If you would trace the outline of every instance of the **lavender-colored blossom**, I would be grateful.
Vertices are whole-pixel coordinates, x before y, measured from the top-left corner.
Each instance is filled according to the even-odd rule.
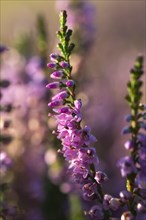
[[[66,83],[67,87],[73,87],[75,83],[74,82],[73,80],[68,80]]]
[[[89,213],[92,218],[96,220],[96,219],[99,220],[104,220],[104,216],[102,207],[97,205],[93,206],[90,210]]]
[[[62,63],[61,61],[61,66],[66,69],[67,68],[69,67],[69,63],[65,61],[63,61]]]
[[[62,104],[62,100],[56,100],[54,101],[53,101],[49,103],[48,104],[49,107],[55,107],[63,105]]]
[[[57,53],[54,53],[50,54],[50,57],[51,61],[54,61],[58,59],[59,55]]]
[[[108,210],[109,208],[110,201],[112,198],[112,196],[108,194],[106,194],[104,195],[103,206],[105,210]]]
[[[124,127],[122,130],[122,134],[127,134],[131,133],[131,131],[130,127]]]
[[[89,150],[87,147],[87,149],[83,147],[82,149],[81,147],[78,153],[78,158],[77,162],[80,164],[82,164],[81,167],[82,165],[88,168],[90,168],[90,165],[93,164],[94,164],[97,169],[97,166],[99,162],[98,158],[97,157],[95,148],[91,148],[90,146]]]
[[[82,102],[81,99],[76,100],[74,102],[74,106],[75,104],[76,109],[80,110],[82,106]]]
[[[62,91],[60,92],[54,96],[52,98],[53,101],[58,100],[62,100],[66,98],[68,98],[69,95],[67,91]]]
[[[109,208],[115,211],[120,207],[121,203],[119,199],[117,198],[111,198],[111,200],[109,202]]]
[[[146,189],[146,166],[144,167],[142,167],[142,168],[138,173],[136,177],[136,180],[135,180],[137,184],[140,189]]]
[[[129,200],[132,194],[130,194],[132,193],[126,190],[122,191],[121,190],[120,194],[119,194],[122,201],[125,202]]]
[[[52,82],[54,83],[50,83],[46,85],[46,88],[51,89],[56,89],[60,87],[60,83],[58,82]]]
[[[97,190],[97,186],[96,183],[90,182],[92,183],[88,182],[90,183],[84,184],[83,188],[82,186],[83,194],[83,198],[88,201],[93,201],[96,197],[97,192],[98,194]]]
[[[137,207],[138,212],[145,213],[146,213],[146,202],[145,204],[139,203],[138,202]]]
[[[114,198],[110,195],[109,194],[105,194],[104,197],[103,206],[105,210],[106,210],[110,209],[115,211],[120,207],[121,203],[119,198]]]
[[[121,173],[122,177],[126,177],[126,176],[136,172],[136,168],[133,161],[131,157],[127,156],[124,157],[119,160],[117,165],[120,167],[121,171]]]
[[[54,55],[51,55],[51,61],[53,56],[53,64],[49,62],[48,67],[53,68],[55,71],[51,73],[50,77],[59,80],[60,85],[66,87],[66,91],[61,88],[57,92],[52,98],[48,105],[54,112],[54,116],[57,121],[57,129],[52,133],[56,134],[58,139],[60,139],[63,148],[58,151],[62,153],[65,159],[68,163],[68,169],[72,175],[72,179],[82,190],[82,194],[85,199],[90,201],[98,198],[100,202],[100,206],[93,207],[89,212],[89,215],[96,219],[98,216],[103,217],[104,215],[102,208],[102,199],[101,190],[97,189],[100,188],[102,183],[106,178],[106,174],[97,175],[98,171],[98,167],[99,161],[97,156],[96,151],[93,145],[97,140],[94,135],[91,134],[91,128],[86,125],[81,127],[82,115],[81,110],[82,106],[82,102],[80,99],[76,99],[74,90],[75,88],[75,84],[71,76],[71,72],[72,68],[70,65],[70,61],[61,56],[61,60],[57,60],[56,55],[54,60]],[[58,83],[54,82],[55,83],[49,83],[46,87],[58,87]],[[65,41],[69,38],[65,37]],[[63,11],[62,14],[66,14]],[[58,71],[58,67],[60,68]],[[64,25],[64,23],[61,24]]]
[[[26,65],[25,70],[28,75],[29,75],[30,79],[28,80],[33,81],[36,83],[38,83],[44,80],[44,77],[42,69],[42,62],[41,64],[42,60],[41,61],[40,57],[35,56],[31,58],[30,58]]]
[[[103,172],[99,171],[97,172],[96,173],[94,178],[97,182],[97,183],[101,184],[102,183],[108,179],[107,175]]]
[[[51,78],[56,79],[61,79],[63,75],[63,71],[61,70],[60,70],[53,72],[50,76]]]
[[[53,63],[49,63],[48,62],[47,67],[52,68],[52,69],[56,67],[58,65],[56,63],[52,62]]]
[[[129,122],[132,120],[132,115],[127,115],[125,118],[126,121]]]
[[[1,174],[6,172],[11,166],[12,165],[12,161],[9,156],[8,156],[6,152],[2,151],[0,153],[0,172]]]
[[[130,149],[134,148],[134,142],[133,144],[132,140],[129,140],[125,142],[124,146],[126,150],[130,150]]]
[[[146,134],[142,133],[139,133],[138,135],[138,139],[140,142],[143,148],[144,146],[146,149]]]
[[[146,166],[146,148],[142,147],[143,148],[139,149],[139,153],[138,151],[139,155],[139,162],[141,166]]]

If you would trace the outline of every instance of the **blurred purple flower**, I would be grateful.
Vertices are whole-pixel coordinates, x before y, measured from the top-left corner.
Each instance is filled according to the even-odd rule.
[[[126,177],[131,174],[136,172],[136,168],[133,161],[131,157],[127,156],[124,157],[119,160],[117,165],[118,165],[119,168],[120,166],[121,172],[122,177]]]
[[[6,152],[2,151],[0,153],[0,173],[2,174],[6,173],[6,172],[12,165],[12,161],[9,156],[8,156]]]
[[[6,46],[5,45],[1,45],[0,43],[0,53],[2,53],[7,50],[8,50]]]

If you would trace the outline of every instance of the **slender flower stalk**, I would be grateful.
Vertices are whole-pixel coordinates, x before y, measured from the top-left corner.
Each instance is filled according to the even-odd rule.
[[[77,1],[72,0],[64,1],[56,0],[56,7],[60,12],[60,10],[64,10],[68,11],[68,26],[74,30],[73,37],[75,43],[80,42],[76,47],[74,53],[76,52],[79,56],[79,54],[83,54],[85,55],[89,50],[93,44],[95,39],[95,32],[96,28],[94,23],[95,19],[95,8],[90,0],[75,0]]]
[[[136,60],[134,67],[130,72],[130,80],[127,85],[128,90],[128,94],[126,96],[126,100],[127,100],[131,110],[131,114],[126,117],[126,121],[131,125],[123,129],[124,134],[130,133],[131,137],[125,144],[125,149],[129,151],[130,155],[125,157],[121,159],[118,163],[121,169],[121,175],[126,178],[126,188],[130,195],[127,200],[127,204],[130,215],[135,219],[138,211],[146,209],[145,207],[146,203],[145,197],[146,183],[146,132],[145,134],[146,127],[145,118],[146,114],[145,110],[145,106],[141,104],[141,100],[142,94],[141,90],[142,84],[141,78],[143,74],[143,57],[139,56]]]

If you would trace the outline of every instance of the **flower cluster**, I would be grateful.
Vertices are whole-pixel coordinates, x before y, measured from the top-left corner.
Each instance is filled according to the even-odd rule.
[[[48,104],[52,111],[49,115],[55,117],[57,122],[57,130],[53,132],[61,142],[63,147],[59,151],[64,155],[65,159],[69,164],[69,170],[72,175],[73,181],[78,184],[81,190],[84,199],[90,201],[97,201],[97,205],[93,206],[88,213],[93,219],[103,219],[108,218],[111,214],[111,210],[117,210],[122,203],[119,198],[114,198],[110,195],[104,195],[102,191],[102,185],[105,180],[107,180],[107,175],[103,172],[98,170],[98,165],[99,161],[97,156],[96,151],[93,145],[97,141],[95,137],[91,133],[91,129],[87,126],[82,127],[82,112],[81,114],[82,103],[80,99],[76,99],[75,92],[75,83],[71,75],[72,67],[70,63],[70,55],[74,45],[69,42],[72,32],[66,25],[66,21],[67,15],[65,11],[62,11],[60,15],[60,22],[61,26],[58,35],[60,39],[60,43],[57,44],[61,51],[61,54],[53,53],[50,56],[51,62],[46,65],[54,71],[50,74],[50,78],[56,79],[45,86],[50,90],[55,90],[57,91]]]
[[[1,85],[6,86],[10,81],[12,85],[6,88],[1,99],[2,119],[9,117],[15,119],[15,125],[10,127],[10,133],[6,126],[8,127],[8,121],[0,122],[0,126],[4,127],[4,133],[2,130],[4,144],[13,138],[7,135],[13,132],[14,142],[10,142],[8,149],[2,145],[2,149],[7,150],[8,155],[3,151],[0,154],[0,171],[4,173],[7,167],[6,178],[7,183],[14,176],[13,182],[12,183],[15,188],[15,192],[14,196],[10,194],[7,200],[11,200],[10,202],[15,204],[19,200],[19,206],[23,209],[19,211],[20,219],[22,220],[43,219],[42,209],[41,207],[45,197],[43,185],[44,170],[44,166],[42,152],[45,144],[46,130],[47,124],[43,117],[46,114],[41,112],[46,110],[46,89],[44,88],[45,82],[45,73],[43,68],[44,57],[40,56],[29,56],[24,53],[18,53],[19,48],[16,50],[11,48],[8,52],[4,53],[1,64]],[[11,169],[7,169],[11,166],[8,156],[9,154],[12,159],[15,155],[15,163],[13,162]],[[36,107],[39,102],[39,107],[35,112]],[[14,107],[18,109],[16,111],[12,111]],[[5,204],[1,206],[6,210]],[[25,45],[27,49],[29,45]],[[4,204],[6,199],[4,197]],[[22,38],[21,41],[25,41]],[[8,111],[11,113],[8,115]]]
[[[50,78],[54,80],[46,85],[46,89],[58,91],[53,96],[48,104],[48,105],[51,110],[48,116],[55,116],[57,123],[57,130],[53,132],[61,142],[63,148],[58,151],[62,153],[65,159],[69,164],[68,168],[72,176],[73,181],[78,185],[81,190],[84,199],[91,202],[96,202],[94,206],[87,213],[95,220],[109,219],[113,215],[112,213],[120,208],[120,207],[127,206],[127,210],[121,216],[121,220],[135,219],[139,212],[146,213],[145,201],[146,195],[146,161],[145,163],[146,155],[146,134],[142,131],[146,129],[146,125],[144,121],[146,117],[145,106],[139,103],[143,92],[140,91],[142,83],[140,79],[143,73],[143,59],[140,55],[137,59],[134,67],[131,71],[131,79],[128,83],[128,94],[126,97],[131,109],[131,115],[126,117],[126,120],[131,123],[130,127],[124,128],[123,133],[131,133],[131,139],[125,143],[125,148],[130,151],[130,156],[126,156],[119,161],[118,165],[121,169],[121,175],[127,179],[126,186],[126,190],[120,191],[119,198],[115,198],[108,194],[103,193],[102,185],[104,181],[108,179],[106,174],[98,169],[99,160],[97,156],[94,144],[97,140],[91,133],[91,129],[87,126],[82,126],[82,112],[81,114],[82,102],[80,99],[76,99],[75,90],[76,86],[74,81],[72,78],[72,67],[70,61],[70,56],[74,47],[74,43],[70,43],[70,38],[73,32],[66,26],[67,18],[66,10],[60,13],[60,29],[58,32],[59,40],[58,47],[62,53],[51,53],[50,58],[51,62],[46,65],[54,71],[50,74]]]
[[[142,104],[140,102],[142,95],[141,88],[142,84],[141,77],[143,74],[143,57],[139,56],[136,61],[133,69],[131,69],[130,76],[131,74],[130,80],[127,85],[128,89],[128,94],[126,95],[126,99],[131,109],[131,114],[126,117],[126,121],[130,123],[130,126],[123,129],[123,134],[131,134],[131,138],[125,143],[125,149],[129,151],[130,155],[123,157],[118,163],[119,168],[120,166],[121,171],[121,175],[126,178],[126,188],[131,194],[129,203],[129,210],[133,216],[136,216],[137,211],[140,212],[146,213],[146,184],[146,136],[145,132],[146,128],[146,124],[144,120],[146,119],[146,107]],[[133,199],[133,203],[130,202]],[[128,201],[129,197],[127,200]]]

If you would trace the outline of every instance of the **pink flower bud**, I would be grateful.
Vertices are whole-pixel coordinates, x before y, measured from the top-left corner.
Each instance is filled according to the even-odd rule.
[[[50,83],[46,85],[46,88],[51,89],[55,89],[60,87],[60,83],[58,82],[52,82],[54,83]]]
[[[51,68],[55,68],[57,65],[58,64],[51,62],[53,63],[49,63],[48,62],[47,67]]]
[[[79,110],[79,108],[80,110],[82,106],[82,102],[81,99],[76,100],[74,102],[75,108]]]
[[[61,99],[62,100],[68,97],[69,95],[67,91],[63,91],[59,93],[52,97],[52,100],[60,100]]]
[[[63,71],[61,70],[60,70],[53,72],[50,76],[51,78],[56,79],[60,79],[63,75]]]
[[[73,87],[75,83],[74,82],[73,80],[68,80],[66,83],[67,87]]]

